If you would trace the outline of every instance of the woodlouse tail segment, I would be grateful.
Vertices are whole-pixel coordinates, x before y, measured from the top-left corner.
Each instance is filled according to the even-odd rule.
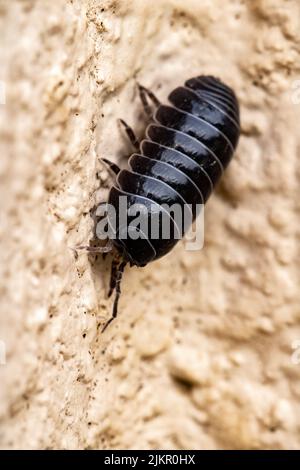
[[[127,261],[122,261],[120,264],[118,259],[114,259],[112,263],[111,275],[110,288],[108,296],[110,297],[115,289],[116,294],[113,305],[112,317],[108,320],[102,329],[102,334],[112,321],[117,317],[118,311],[118,304],[121,293],[121,283],[122,277]]]
[[[156,107],[157,107],[161,104],[159,100],[157,98],[152,91],[143,86],[138,83],[137,84],[140,98],[145,112],[149,118],[152,118],[153,114],[153,112],[148,102],[147,97],[153,102]]]

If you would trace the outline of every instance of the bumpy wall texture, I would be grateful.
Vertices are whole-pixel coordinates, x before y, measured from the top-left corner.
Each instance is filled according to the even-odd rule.
[[[6,92],[6,104],[0,104],[1,158],[0,162],[1,194],[1,293],[0,438],[2,448],[196,449],[295,448],[300,447],[300,325],[299,257],[300,143],[299,130],[300,108],[300,6],[298,0],[79,0],[0,0],[1,61],[0,72],[2,103]],[[145,123],[136,91],[136,80],[151,88],[163,102],[171,89],[197,73],[217,75],[235,89],[241,102],[242,134],[237,153],[205,211],[205,245],[202,251],[187,252],[181,242],[170,255],[142,269],[132,268],[125,272],[119,319],[101,336],[100,328],[111,313],[111,299],[106,299],[111,257],[96,260],[82,252],[76,260],[71,247],[89,242],[94,231],[90,210],[106,196],[110,178],[98,158],[105,157],[124,164],[130,148],[116,121],[123,117],[142,135]]]

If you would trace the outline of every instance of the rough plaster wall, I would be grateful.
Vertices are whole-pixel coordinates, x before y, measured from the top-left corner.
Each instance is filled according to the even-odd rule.
[[[299,95],[293,87],[300,76],[300,13],[298,0],[157,0],[154,4],[145,0],[69,0],[1,0],[1,80],[6,82],[6,105],[1,105],[1,166],[1,312],[0,339],[6,348],[6,365],[0,365],[0,439],[3,448],[208,448],[297,448],[300,444],[300,376],[299,353],[291,348],[300,337],[299,278]],[[70,247],[89,241],[94,226],[88,212],[104,195],[109,181],[97,157],[104,156],[117,161],[131,151],[115,121],[121,116],[142,133],[143,121],[135,86],[135,79],[154,90],[162,101],[172,88],[200,72],[217,75],[234,87],[240,99],[243,131],[236,155],[220,186],[207,205],[205,215],[205,246],[201,252],[186,252],[182,243],[167,257],[142,269],[129,269],[125,272],[119,319],[101,336],[99,328],[111,313],[111,301],[106,298],[110,259],[94,261],[83,252],[76,261]]]

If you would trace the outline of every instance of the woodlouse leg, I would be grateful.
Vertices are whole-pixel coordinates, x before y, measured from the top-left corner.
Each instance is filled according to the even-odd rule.
[[[132,129],[124,120],[120,119],[118,120],[124,128],[127,135],[131,143],[136,150],[139,150],[139,146],[140,146],[139,142],[133,130]]]
[[[147,97],[154,103],[157,108],[160,104],[160,102],[151,90],[148,89],[138,83],[137,84],[140,98],[145,112],[148,116],[150,118],[152,118],[153,113],[151,108],[147,100]]]
[[[145,112],[150,119],[152,118],[152,110],[147,100],[147,96],[143,88],[138,84],[139,95]]]
[[[116,175],[121,171],[120,167],[116,164],[107,159],[103,158],[101,158],[101,160],[109,169],[110,170]]]
[[[120,286],[122,277],[127,261],[123,261],[119,266],[116,273],[116,283],[115,287],[116,291],[116,295],[113,306],[113,310],[111,318],[107,321],[102,330],[102,334],[103,333],[112,321],[117,317],[118,309],[118,304],[121,292],[121,290]]]
[[[119,260],[114,258],[112,261],[111,268],[110,286],[109,287],[108,297],[110,297],[112,294],[116,286],[116,279],[117,269],[119,264]]]

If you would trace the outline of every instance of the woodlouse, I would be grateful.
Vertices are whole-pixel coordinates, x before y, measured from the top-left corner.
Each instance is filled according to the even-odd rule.
[[[104,160],[117,175],[116,182],[110,190],[108,201],[116,209],[119,205],[119,199],[123,194],[128,197],[129,205],[137,203],[146,205],[152,202],[159,206],[163,203],[191,204],[193,219],[197,215],[193,208],[199,203],[205,203],[232,157],[238,141],[240,132],[239,103],[232,89],[213,76],[200,76],[188,80],[181,86],[172,91],[168,97],[170,105],[162,105],[151,91],[139,85],[139,92],[145,111],[153,122],[146,128],[146,138],[139,143],[132,130],[125,122],[121,121],[136,151],[129,159],[129,168],[122,170],[108,160]],[[116,317],[118,301],[120,294],[120,281],[126,264],[142,266],[167,254],[177,242],[176,238],[164,239],[141,238],[136,240],[119,236],[120,227],[116,227],[117,234],[110,244],[116,249],[116,255],[113,261],[109,296],[116,288],[116,295],[112,316],[103,329]],[[148,97],[157,108],[153,114],[148,102]]]

